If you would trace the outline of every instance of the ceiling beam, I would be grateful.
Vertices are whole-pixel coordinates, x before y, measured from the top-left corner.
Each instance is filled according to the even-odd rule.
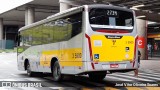
[[[42,9],[55,10],[59,10],[59,6],[54,6],[44,5],[32,4],[26,4],[25,7],[32,7],[38,9]]]
[[[136,16],[140,16],[145,15],[147,17],[143,18],[142,19],[150,21],[159,22],[160,24],[160,15],[156,13],[152,13],[146,12],[139,10],[134,11],[136,12]],[[154,17],[154,18],[153,19],[153,17]]]

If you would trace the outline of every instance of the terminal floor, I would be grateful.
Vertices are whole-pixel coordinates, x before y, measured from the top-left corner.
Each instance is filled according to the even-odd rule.
[[[141,64],[139,69],[142,71],[149,72],[160,72],[160,57],[149,57],[148,60],[141,60]]]

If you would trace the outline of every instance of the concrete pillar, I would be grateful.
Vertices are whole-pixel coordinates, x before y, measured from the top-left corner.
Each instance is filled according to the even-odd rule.
[[[27,25],[33,23],[34,23],[35,19],[35,13],[34,8],[30,7],[27,7],[25,13],[25,25]]]
[[[60,0],[60,12],[66,10],[70,8],[72,8],[72,6],[64,2],[61,1],[63,0]]]
[[[136,19],[137,25],[138,39],[138,50],[140,50],[141,54],[141,59],[144,60],[148,58],[147,54],[148,56],[147,47],[147,21],[146,20]]]
[[[3,20],[4,19],[0,18],[0,40],[3,40]]]

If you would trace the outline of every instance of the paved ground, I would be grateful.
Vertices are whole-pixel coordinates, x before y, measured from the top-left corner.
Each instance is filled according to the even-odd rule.
[[[16,53],[0,53],[0,73],[1,71],[0,75],[0,79],[7,78],[9,78],[14,77],[14,78],[18,77],[19,78],[20,71],[18,71],[17,66],[17,57]],[[23,73],[25,72],[20,72]]]
[[[160,56],[159,58],[157,57],[151,57],[153,58],[149,57],[148,60],[141,60],[141,64],[140,69],[142,71],[155,72],[160,72]]]
[[[157,83],[160,83],[160,73],[158,69],[159,69],[160,61],[158,60],[141,60],[141,66],[139,74],[139,77],[134,77],[133,72],[125,73],[120,73],[108,74],[104,80],[99,82],[94,82],[89,80],[88,76],[78,76],[72,77],[74,76],[67,77],[61,82],[53,82],[52,77],[48,76],[42,77],[28,77],[24,71],[18,71],[17,68],[17,58],[16,53],[0,53],[0,86],[2,86],[1,83],[4,82],[15,82],[20,81],[24,83],[25,82],[29,83],[27,82],[41,83],[42,88],[36,87],[26,87],[28,88],[22,87],[0,87],[0,90],[49,90],[56,89],[65,90],[89,90],[113,90],[111,89],[118,90],[118,89],[125,90],[154,90],[160,90],[160,87],[144,87],[142,86],[147,84],[145,83],[150,83],[148,84],[155,83],[151,85],[157,85]],[[123,87],[118,87],[118,85],[122,85],[123,83]],[[130,85],[132,85],[135,87],[130,87]],[[114,85],[118,84],[117,85],[117,86]],[[129,83],[131,84],[126,84]]]

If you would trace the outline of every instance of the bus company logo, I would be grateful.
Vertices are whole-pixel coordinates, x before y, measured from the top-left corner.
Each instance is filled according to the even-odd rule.
[[[111,39],[120,39],[124,36],[106,36],[106,38]]]
[[[115,39],[112,40],[113,44],[114,46],[116,42],[116,40]]]

